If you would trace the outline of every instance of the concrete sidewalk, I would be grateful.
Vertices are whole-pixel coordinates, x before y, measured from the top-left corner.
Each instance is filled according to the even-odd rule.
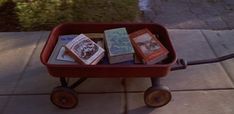
[[[59,85],[58,78],[55,78],[49,75],[45,67],[40,63],[39,56],[43,46],[48,36],[49,32],[40,32],[18,32],[0,33],[0,56],[1,60],[0,65],[0,114],[21,114],[25,113],[32,114],[69,114],[142,114],[189,114],[234,114],[234,69],[234,59],[228,60],[221,63],[193,66],[189,66],[188,69],[171,72],[168,76],[161,78],[162,84],[168,86],[172,91],[173,98],[169,104],[161,108],[155,109],[146,107],[143,100],[143,93],[150,85],[150,80],[147,78],[129,78],[125,79],[117,78],[95,78],[89,79],[76,89],[79,93],[79,104],[76,108],[68,110],[59,109],[50,102],[50,94],[53,88]],[[168,31],[179,58],[183,58],[189,61],[192,60],[197,60],[217,57],[234,52],[234,30],[224,30],[220,31],[206,30],[189,30],[169,29]]]
[[[233,29],[234,27],[234,20],[233,22],[234,15],[234,1],[232,0],[141,0],[145,2],[142,6],[141,8],[145,13],[144,18],[145,16],[145,21],[148,21],[156,23],[160,23],[168,28],[193,29]]]

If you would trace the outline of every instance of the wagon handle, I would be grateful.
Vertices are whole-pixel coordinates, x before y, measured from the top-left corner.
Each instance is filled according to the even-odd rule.
[[[172,66],[171,71],[183,69],[186,69],[188,65],[189,66],[196,65],[205,64],[214,63],[223,61],[234,58],[234,53],[226,55],[220,57],[209,59],[200,60],[190,61],[187,62],[186,60],[182,59],[177,59],[176,63]]]

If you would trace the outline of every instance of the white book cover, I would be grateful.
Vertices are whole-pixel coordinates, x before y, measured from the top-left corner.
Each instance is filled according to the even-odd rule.
[[[104,51],[104,49],[98,45],[93,41],[89,38],[83,34],[81,34],[76,37],[70,42],[66,45],[66,48],[70,50],[77,58],[85,64],[89,65],[93,63],[97,58],[103,55]]]

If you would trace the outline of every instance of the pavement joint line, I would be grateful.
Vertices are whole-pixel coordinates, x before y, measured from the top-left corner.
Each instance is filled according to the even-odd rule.
[[[127,114],[128,112],[128,97],[127,93],[126,80],[125,78],[122,78],[121,84],[123,87],[124,101],[123,110],[123,114]]]
[[[37,48],[41,38],[42,38],[43,34],[44,33],[40,31],[41,35],[40,33],[40,36],[37,41],[36,45],[33,50],[31,55],[30,55],[28,60],[25,65],[22,71],[19,75],[19,78],[17,80],[17,82],[16,82],[14,87],[12,91],[11,92],[11,93],[15,93],[14,92],[17,87],[19,83],[26,71],[26,69],[29,64],[31,60],[33,55],[35,52]],[[6,108],[7,107],[9,103],[12,98],[13,97],[9,96],[10,94],[9,94],[6,102],[3,106],[2,110],[0,110],[1,113],[4,113]]]
[[[228,22],[224,20],[226,19],[223,18],[223,16],[220,17],[221,19],[225,24],[230,31],[232,28],[233,27],[229,26]],[[229,4],[225,2],[227,1],[224,1],[227,6]]]
[[[221,15],[220,18],[225,24],[227,28],[227,29],[231,29],[231,28],[228,24],[223,18]]]
[[[233,90],[234,92],[234,88],[212,88],[210,89],[192,89],[176,90],[171,90],[171,92],[194,92],[209,91],[231,91]],[[77,92],[78,95],[87,94],[123,94],[127,93],[125,94],[132,93],[143,93],[146,91],[118,91],[114,92]],[[52,93],[20,93],[18,94],[0,94],[0,96],[27,96],[36,95],[34,96],[39,95],[49,95]]]
[[[50,93],[29,93],[27,94],[0,94],[0,96],[24,96],[37,95],[50,95]]]
[[[229,30],[233,30],[233,28],[228,29],[224,29],[216,28],[218,29],[205,28],[200,29],[198,28],[188,28],[190,29],[182,28],[171,28],[164,26],[165,28],[170,29],[183,30],[211,30],[218,31]],[[160,23],[159,22],[159,24],[160,24]]]
[[[173,89],[175,90],[169,90],[172,92],[180,92],[186,91],[190,92],[188,91],[192,92],[195,91],[193,92],[200,91],[223,91],[234,90],[234,88],[213,88],[209,89],[185,89],[181,90],[177,89],[179,90]],[[143,93],[146,91],[127,91],[127,93]]]
[[[231,75],[228,71],[223,62],[219,63],[221,64],[224,70],[229,78],[232,82],[234,88],[234,79],[231,78]]]
[[[227,91],[234,90],[234,88],[212,88],[208,89],[191,89],[177,90],[171,90],[171,92],[195,92],[208,91]]]
[[[214,48],[211,44],[204,32],[203,30],[200,30],[202,34],[207,42],[212,51],[216,57],[219,57]],[[234,87],[234,83],[233,85],[234,79],[231,78],[231,75],[228,71],[226,67],[225,67],[223,62],[219,62],[219,63],[222,67],[225,72],[225,73],[228,77],[231,82],[232,82],[232,86]]]
[[[39,95],[49,95],[52,93],[17,93],[13,94],[0,94],[0,98],[2,96],[24,96]],[[129,92],[120,91],[118,92],[75,92],[79,95],[82,94],[80,95],[85,94],[120,94],[124,93],[122,94],[127,93]],[[139,92],[141,92],[140,90]]]

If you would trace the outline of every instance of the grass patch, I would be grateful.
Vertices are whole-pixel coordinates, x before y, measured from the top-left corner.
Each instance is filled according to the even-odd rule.
[[[18,0],[13,2],[17,3],[16,4],[16,10],[19,21],[21,28],[21,30],[27,31],[38,30],[50,30],[55,26],[62,22],[76,21],[77,22],[129,22],[134,21],[134,20],[138,15],[139,17],[138,4],[138,0],[22,0],[20,1]]]

